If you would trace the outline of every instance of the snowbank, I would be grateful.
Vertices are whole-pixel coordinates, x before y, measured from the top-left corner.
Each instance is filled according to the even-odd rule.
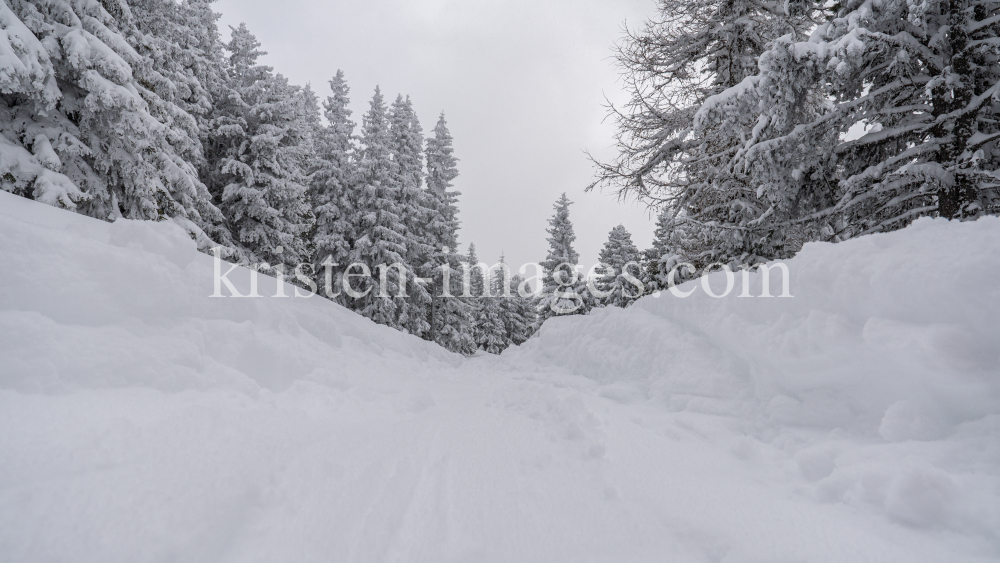
[[[741,298],[740,274],[731,295],[716,300],[705,293],[700,279],[678,288],[693,295],[680,299],[668,293],[643,298],[632,309],[601,309],[584,318],[564,318],[545,324],[539,337],[503,357],[511,366],[559,366],[606,384],[627,381],[639,383],[646,396],[666,403],[672,410],[729,411],[737,402],[759,427],[790,424],[881,434],[886,440],[928,439],[946,435],[962,423],[1000,412],[1000,258],[1000,218],[961,223],[926,218],[899,232],[866,237],[841,244],[809,243],[789,265],[792,298],[761,298],[761,274],[750,274],[750,297]],[[707,281],[718,294],[726,285],[724,274],[716,271]],[[779,295],[780,271],[771,271],[771,295]]]
[[[424,561],[929,562],[996,561],[1000,556],[1000,254],[1000,220],[960,224],[922,219],[905,231],[830,245],[809,245],[789,264],[792,298],[736,298],[710,299],[700,289],[688,299],[646,297],[628,310],[609,309],[548,322],[537,338],[500,356],[463,359],[417,339],[369,322],[323,299],[211,299],[213,264],[174,223],[103,222],[0,193],[0,508],[0,561],[140,562],[145,561]],[[259,277],[259,294],[274,295],[275,280]],[[249,272],[230,276],[245,294]],[[753,275],[752,294],[759,295],[760,276]]]
[[[281,390],[302,379],[347,386],[341,379],[401,369],[439,369],[459,364],[460,358],[433,345],[370,322],[320,297],[275,299],[208,298],[213,292],[213,258],[197,252],[195,242],[176,223],[121,220],[110,224],[45,206],[0,192],[0,254],[5,274],[0,279],[0,355],[5,361],[0,387],[32,392],[56,392],[82,388],[145,386],[165,390],[214,387]],[[250,271],[240,268],[228,276],[242,294],[249,294]],[[276,292],[276,280],[262,275],[258,277],[258,294],[272,297]]]
[[[727,417],[730,429],[773,447],[806,482],[801,490],[822,502],[843,502],[875,510],[909,526],[949,528],[958,533],[985,534],[996,545],[1000,523],[1000,281],[1000,219],[989,217],[969,224],[924,218],[902,231],[865,237],[840,244],[810,243],[789,263],[791,298],[762,298],[760,273],[750,275],[750,297],[742,299],[739,273],[732,295],[717,300],[707,295],[700,279],[678,288],[693,295],[682,299],[668,293],[644,298],[629,309],[603,309],[583,318],[562,318],[546,324],[536,338],[502,357],[507,369],[562,369],[598,381],[602,395],[624,402],[650,401],[676,413],[703,413]],[[707,280],[717,295],[727,286],[724,273],[714,273]],[[781,276],[771,271],[771,295]]]

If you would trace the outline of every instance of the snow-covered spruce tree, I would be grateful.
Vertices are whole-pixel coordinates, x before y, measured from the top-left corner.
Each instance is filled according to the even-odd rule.
[[[666,206],[658,215],[652,246],[642,252],[643,268],[641,279],[645,289],[645,293],[652,293],[668,289],[670,285],[669,275],[671,271],[680,264],[690,261],[682,253],[684,248],[692,248],[696,246],[689,241],[685,244],[683,238],[686,233],[686,225],[676,223],[673,210]],[[696,272],[690,271],[686,268],[678,268],[675,274],[674,283],[680,283],[694,276]]]
[[[998,210],[996,194],[1000,153],[997,149],[1000,76],[1000,28],[996,16],[1000,2],[983,0],[932,1],[916,3],[899,0],[880,2],[855,0],[839,5],[835,17],[815,30],[807,42],[781,38],[761,59],[759,74],[708,101],[695,120],[702,127],[731,126],[739,113],[750,114],[756,124],[733,160],[733,168],[747,170],[769,206],[759,218],[779,229],[799,227],[821,239],[840,240],[865,233],[900,228],[922,214],[963,219]],[[804,101],[817,94],[833,100],[822,113],[813,114],[800,111]],[[860,138],[849,138],[848,131],[866,128]]]
[[[406,284],[407,293],[412,289],[412,272],[406,264],[407,244],[404,221],[401,215],[400,188],[395,180],[398,176],[392,154],[392,145],[386,104],[380,90],[377,86],[368,110],[362,119],[356,184],[351,191],[354,216],[351,221],[356,227],[356,238],[349,254],[348,263],[361,263],[373,269],[371,278],[355,278],[352,288],[344,287],[347,306],[380,324],[384,324],[402,330],[409,324],[409,301],[400,295],[401,285]],[[381,264],[385,264],[385,285],[377,268]],[[402,264],[405,270],[401,273],[393,264]],[[347,294],[348,290],[354,291],[355,295]],[[362,273],[356,270],[350,273]]]
[[[476,343],[478,348],[488,353],[499,354],[511,344],[507,328],[510,322],[506,305],[505,290],[505,278],[502,270],[496,270],[490,278],[489,283],[490,288],[489,295],[482,295],[479,299],[475,328]],[[499,263],[505,263],[502,256]]]
[[[188,128],[191,117],[165,99],[143,78],[153,75],[154,61],[131,46],[142,35],[127,4],[121,1],[73,0],[28,1],[12,0],[0,6],[1,39],[6,46],[0,60],[0,188],[54,205],[73,208],[97,218],[174,219],[197,237],[204,237],[198,225],[212,221],[213,207],[192,163],[185,158],[197,150]],[[169,90],[169,79],[159,89]]]
[[[163,102],[151,105],[152,113],[162,121],[171,124],[185,135],[175,135],[173,143],[184,159],[203,172],[207,163],[203,148],[204,131],[214,102],[211,91],[217,91],[222,79],[223,57],[216,22],[219,16],[212,9],[210,0],[190,0],[186,2],[175,2],[171,0],[129,0],[138,33],[129,35],[129,42],[149,63],[136,69],[137,81],[156,92]],[[193,219],[214,240],[229,246],[233,243],[223,215],[213,203],[206,187],[199,181],[198,216]]]
[[[298,91],[300,117],[301,125],[305,132],[305,136],[301,139],[300,144],[302,155],[300,165],[306,190],[304,198],[308,213],[306,219],[306,229],[299,234],[303,245],[303,262],[306,263],[316,256],[316,246],[315,241],[317,232],[315,208],[312,187],[317,176],[325,166],[319,154],[319,144],[326,134],[326,128],[322,122],[318,97],[312,89],[311,84],[308,83]],[[316,280],[319,269],[314,267],[310,271],[310,275]]]
[[[813,25],[818,3],[802,0],[781,3],[744,0],[658,0],[658,16],[648,21],[640,31],[630,33],[619,46],[617,55],[631,98],[623,108],[610,108],[617,122],[618,158],[611,162],[596,162],[596,178],[590,189],[600,184],[616,188],[621,196],[634,197],[653,205],[670,208],[678,224],[685,224],[691,236],[684,238],[696,246],[684,250],[691,260],[700,263],[752,260],[760,256],[780,255],[795,245],[752,223],[769,207],[756,192],[756,187],[742,171],[729,168],[728,163],[742,143],[741,133],[754,124],[741,121],[740,127],[718,126],[695,129],[695,113],[712,96],[737,85],[757,71],[757,60],[771,41],[786,35],[799,38]]]
[[[523,278],[516,274],[511,277],[510,286],[511,297],[502,299],[507,335],[511,345],[519,345],[526,341],[532,334],[536,321],[536,314],[534,305],[530,297],[521,297],[517,289],[524,284]]]
[[[187,5],[167,0],[129,0],[130,8],[135,19],[137,32],[128,36],[129,42],[149,63],[132,69],[144,86],[157,92],[162,102],[156,110],[172,121],[185,133],[184,156],[196,165],[202,165],[204,160],[196,116],[203,116],[210,110],[213,101],[207,84],[211,66],[215,66],[217,79],[221,60],[218,39],[210,30],[214,27],[214,19],[204,23],[193,21],[194,17],[207,15],[200,12],[192,13]]]
[[[466,355],[471,355],[476,352],[475,327],[479,304],[477,297],[465,297],[464,272],[463,266],[470,267],[469,260],[477,261],[474,244],[470,244],[468,255],[463,256],[444,247],[439,257],[442,264],[447,263],[450,269],[446,296],[442,270],[437,270],[434,275],[432,322],[434,327],[434,332],[430,339],[449,350]],[[479,269],[471,270],[470,295],[481,295],[482,284]]]
[[[469,271],[469,284],[468,293],[473,300],[484,295],[486,285],[485,272],[476,267],[479,262],[474,243],[469,243],[468,252],[464,259],[464,265]],[[461,275],[464,281],[464,275],[465,269]],[[478,301],[472,301],[473,305]]]
[[[461,271],[458,276],[462,281],[462,298],[469,308],[473,322],[470,331],[473,340],[478,347],[482,337],[481,331],[484,326],[481,320],[484,304],[483,296],[487,293],[486,289],[488,281],[486,277],[487,273],[477,266],[479,260],[474,243],[470,243],[467,254],[464,258]],[[469,277],[468,282],[465,281],[467,272]]]
[[[555,212],[546,231],[550,235],[547,239],[550,246],[546,259],[541,264],[544,270],[543,287],[537,303],[539,319],[543,321],[551,316],[567,314],[585,314],[588,310],[585,296],[589,294],[581,277],[576,270],[580,255],[573,249],[575,235],[572,224],[569,219],[569,207],[572,203],[564,192],[554,205]]]
[[[641,256],[639,251],[632,241],[631,235],[622,224],[612,228],[608,239],[599,255],[600,262],[611,269],[600,278],[595,285],[609,295],[597,300],[600,305],[607,306],[626,307],[640,297],[643,292],[624,276],[628,266],[628,274],[637,279],[642,275],[640,263]]]
[[[218,14],[213,11],[211,5],[214,0],[188,0],[180,3],[170,0],[129,0],[140,35],[135,36],[136,50],[147,54],[153,63],[152,70],[161,76],[151,75],[149,80],[167,80],[162,85],[166,90],[160,95],[175,103],[200,122],[204,122],[214,102],[212,93],[223,80],[224,54],[217,27]]]
[[[475,353],[477,348],[473,335],[475,309],[470,300],[460,297],[463,292],[461,270],[461,263],[465,260],[456,254],[446,256],[451,269],[448,294],[452,297],[444,297],[443,286],[440,277],[435,277],[434,309],[433,318],[435,331],[431,339],[448,350],[465,355],[471,355]]]
[[[208,185],[224,213],[236,240],[246,251],[248,260],[293,268],[307,257],[306,243],[302,235],[310,229],[312,213],[307,202],[304,169],[311,150],[311,131],[305,116],[304,99],[297,87],[291,86],[283,76],[273,73],[271,67],[258,64],[260,44],[243,23],[232,29],[231,41],[225,46],[228,54],[222,91],[215,96],[216,103],[210,125],[211,132],[206,150],[209,161]]]
[[[428,193],[423,189],[424,167],[424,141],[422,129],[409,97],[398,96],[389,109],[388,117],[391,153],[394,163],[393,172],[396,177],[392,180],[398,187],[400,215],[405,228],[406,244],[405,262],[418,278],[432,278],[435,264],[433,257],[436,250],[427,226],[432,214]],[[408,291],[409,311],[406,330],[412,334],[429,336],[432,299],[431,295],[423,285],[415,283]]]
[[[452,270],[450,295],[461,295],[461,278],[453,272],[459,272],[462,259],[457,253],[458,210],[457,203],[459,192],[452,190],[452,181],[458,176],[457,159],[454,155],[453,139],[448,129],[443,112],[433,130],[433,136],[426,138],[426,195],[430,212],[425,228],[429,243],[432,247],[431,264],[432,274],[433,284],[429,289],[432,296],[430,339],[452,351],[466,354],[475,348],[471,335],[471,311],[466,303],[460,299],[444,297],[444,282],[441,267],[447,263]]]
[[[325,128],[322,122],[318,97],[308,82],[304,87],[298,89],[300,100],[299,108],[301,113],[300,118],[308,136],[307,143],[305,148],[302,167],[311,185],[312,177],[319,169],[321,165],[317,146],[320,138],[324,136]]]
[[[434,213],[428,222],[426,228],[435,244],[442,250],[448,248],[453,254],[457,248],[458,213],[457,202],[460,192],[451,189],[453,180],[458,176],[457,164],[458,160],[454,155],[453,139],[447,127],[444,113],[442,113],[433,131],[433,136],[426,138],[426,159],[427,175],[426,182],[432,209]]]
[[[409,97],[404,98],[399,94],[389,109],[388,117],[391,142],[391,153],[396,166],[394,167],[395,181],[400,187],[400,202],[408,243],[406,256],[409,263],[416,265],[425,262],[432,251],[427,226],[431,212],[428,206],[428,198],[423,189],[424,171],[424,141],[422,129]]]
[[[347,266],[351,247],[358,234],[354,220],[357,216],[352,188],[356,175],[356,148],[353,139],[355,124],[351,119],[349,89],[342,71],[338,71],[329,82],[331,93],[322,105],[328,125],[321,128],[315,142],[319,168],[312,174],[310,192],[316,224],[313,240],[314,249],[313,264],[322,282],[327,268],[322,264],[329,259],[336,267],[330,266],[330,289],[334,294],[339,293],[338,302],[344,303],[344,293],[338,290],[343,269]]]

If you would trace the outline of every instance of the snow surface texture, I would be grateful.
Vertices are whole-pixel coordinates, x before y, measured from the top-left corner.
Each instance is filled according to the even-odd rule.
[[[831,244],[810,243],[790,264],[793,298],[709,299],[700,289],[689,299],[647,297],[631,307],[548,321],[537,338],[498,357],[460,358],[421,340],[372,323],[322,299],[212,299],[212,263],[176,224],[124,221],[109,224],[0,192],[0,562],[477,561],[520,562],[931,562],[998,561],[1000,553],[1000,219],[963,223],[922,219],[904,231]],[[260,294],[274,295],[274,279],[260,277]],[[248,272],[230,275],[245,292]]]

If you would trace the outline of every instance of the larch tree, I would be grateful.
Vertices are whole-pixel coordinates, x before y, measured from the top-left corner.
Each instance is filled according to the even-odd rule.
[[[780,230],[806,226],[817,232],[813,238],[841,240],[862,234],[900,228],[923,214],[964,219],[998,211],[1000,84],[1000,25],[996,16],[1000,3],[990,0],[936,0],[918,3],[896,0],[880,2],[854,0],[837,5],[832,20],[819,26],[805,42],[781,37],[760,59],[760,72],[739,88],[730,89],[709,100],[696,117],[699,127],[732,126],[736,112],[748,114],[756,124],[732,160],[732,167],[749,170],[768,206],[760,218]],[[801,112],[802,103],[812,95],[831,100],[817,115]]]
[[[758,2],[747,0],[658,0],[658,14],[639,31],[631,32],[618,47],[617,58],[631,98],[623,108],[610,108],[617,123],[618,158],[611,162],[594,161],[598,171],[591,188],[600,185],[615,188],[622,197],[634,197],[651,205],[670,208],[678,225],[683,224],[692,235],[684,239],[693,245],[684,252],[697,263],[752,261],[761,256],[784,255],[797,249],[798,238],[787,240],[755,222],[769,207],[746,172],[729,165],[744,140],[741,134],[753,125],[746,116],[735,128],[731,124],[706,126],[695,122],[697,113],[704,103],[727,89],[738,87],[758,70],[757,60],[778,37],[804,38],[819,16],[818,4],[805,0],[785,2]],[[819,98],[804,101],[807,112],[822,104]]]

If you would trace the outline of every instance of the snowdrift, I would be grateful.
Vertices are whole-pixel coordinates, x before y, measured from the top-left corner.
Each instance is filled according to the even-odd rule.
[[[736,297],[712,299],[695,286],[691,298],[646,297],[627,310],[612,309],[547,322],[537,337],[499,357],[459,358],[419,339],[378,326],[320,298],[213,299],[213,261],[174,223],[100,222],[0,192],[0,561],[138,562],[143,561],[398,561],[955,562],[1000,560],[1000,243],[1000,219],[969,223],[922,219],[903,231],[836,244],[810,244],[789,263],[792,298]],[[259,294],[275,295],[275,280],[261,276]],[[245,294],[249,272],[230,275]],[[750,275],[751,295],[760,295],[760,274]],[[720,273],[708,279],[717,292],[726,284]]]
[[[876,510],[908,526],[949,528],[957,532],[986,534],[995,542],[1000,528],[1000,491],[997,478],[1000,454],[1000,262],[1000,218],[961,223],[924,218],[902,231],[865,237],[840,244],[810,243],[789,263],[792,298],[763,298],[760,273],[749,275],[751,297],[741,298],[740,274],[731,296],[715,300],[704,291],[700,280],[678,288],[692,295],[682,299],[668,294],[644,298],[628,309],[602,309],[582,318],[563,318],[548,322],[537,337],[502,358],[508,369],[561,369],[599,382],[599,393],[622,403],[657,403],[668,411],[722,415],[734,432],[774,446],[789,457],[789,470],[806,479],[802,491],[823,502],[842,502]],[[725,275],[717,272],[706,280],[716,295],[726,287]],[[771,294],[779,276],[772,272]]]
[[[762,297],[761,273],[749,274],[750,297],[741,297],[740,273],[735,275],[735,289],[726,298],[711,298],[698,280],[678,288],[692,295],[682,299],[665,292],[659,298],[645,297],[629,310],[605,308],[583,318],[561,318],[545,324],[539,336],[504,357],[512,367],[558,366],[608,385],[626,382],[672,410],[732,413],[735,407],[758,430],[784,424],[807,427],[848,429],[894,441],[935,439],[950,434],[961,424],[1000,412],[1000,283],[1000,218],[962,223],[924,218],[903,231],[861,238],[842,244],[809,243],[790,263],[792,297]],[[721,294],[726,285],[725,274],[717,271],[706,280],[714,293]],[[780,273],[772,269],[770,295],[779,295]]]
[[[0,281],[0,355],[5,361],[0,387],[32,392],[59,392],[82,388],[145,386],[163,390],[217,387],[281,390],[302,379],[338,385],[336,380],[369,371],[376,373],[417,365],[431,369],[457,365],[459,358],[433,345],[370,322],[318,297],[276,299],[276,279],[258,276],[259,299],[209,298],[213,291],[213,257],[198,253],[194,241],[176,223],[121,220],[108,224],[0,192],[0,230],[4,275]],[[249,294],[250,271],[240,267],[229,276],[241,294]]]

